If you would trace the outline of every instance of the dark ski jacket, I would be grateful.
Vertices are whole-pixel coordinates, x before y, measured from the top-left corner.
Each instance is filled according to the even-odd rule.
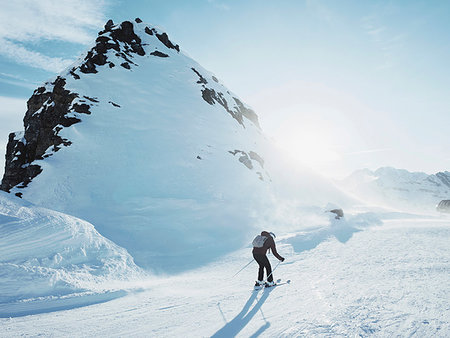
[[[254,247],[253,249],[253,253],[256,254],[266,255],[268,249],[271,249],[275,257],[280,260],[284,260],[284,258],[277,253],[275,242],[272,236],[266,231],[262,231],[260,236],[264,236],[268,238],[267,239],[264,243],[263,247],[259,248]]]

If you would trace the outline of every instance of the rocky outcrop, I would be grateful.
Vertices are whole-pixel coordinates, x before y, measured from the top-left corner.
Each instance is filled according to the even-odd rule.
[[[235,149],[236,150],[231,151],[227,151],[234,156],[239,155],[238,161],[243,164],[250,170],[254,170],[258,163],[262,170],[264,167],[264,162],[263,158],[253,151],[248,152],[248,153],[244,151]],[[260,180],[264,180],[263,175],[263,174],[259,171],[255,173],[257,174]]]
[[[107,52],[113,50],[116,57],[124,61],[119,64],[126,69],[131,69],[131,65],[137,65],[132,60],[135,55],[144,56],[146,53],[143,47],[142,39],[135,33],[133,23],[129,21],[125,21],[118,25],[114,25],[113,21],[109,20],[104,26],[104,30],[100,32],[96,40],[96,44],[86,55],[81,65],[72,68],[69,72],[75,79],[80,79],[80,74],[76,73],[79,71],[86,74],[98,72],[97,67],[107,65],[111,68],[115,66],[115,63],[108,59]],[[145,32],[150,35],[155,35],[166,47],[180,51],[179,46],[172,43],[166,33],[159,34],[154,28],[145,27]],[[159,51],[153,51],[150,55],[161,57],[168,57],[168,55]],[[142,20],[135,18],[136,23],[142,23]]]
[[[441,201],[440,201],[436,208],[437,211],[445,213],[450,213],[450,200],[443,200]]]
[[[99,104],[98,99],[72,92],[66,88],[66,78],[73,83],[84,82],[81,78],[87,74],[93,74],[98,73],[100,67],[108,65],[109,69],[117,66],[130,70],[149,57],[155,57],[163,59],[176,55],[171,49],[179,52],[180,48],[170,40],[167,34],[145,25],[138,17],[135,23],[125,21],[117,25],[111,20],[107,22],[95,41],[95,46],[89,50],[83,59],[75,66],[56,78],[55,81],[35,90],[28,102],[28,107],[24,120],[25,131],[21,133],[13,133],[9,136],[4,177],[0,185],[0,189],[9,192],[13,187],[25,188],[42,170],[37,161],[52,155],[63,146],[71,146],[71,141],[60,136],[61,130],[81,121],[81,115],[91,114],[91,106]],[[196,68],[189,66],[198,78],[197,83],[200,87],[199,95],[210,105],[218,104],[240,124],[245,128],[245,119],[250,121],[259,129],[258,117],[255,112],[243,104],[239,99],[235,97],[213,76],[203,74]],[[265,161],[255,152],[248,152],[234,151],[233,155],[240,154],[239,161],[252,171],[257,164],[262,169]],[[108,101],[114,108],[122,108],[119,104],[112,101]],[[261,179],[263,174],[257,172]],[[71,88],[84,88],[76,86]]]
[[[150,55],[161,57],[168,57],[170,56],[166,54],[158,51],[153,51],[155,52],[150,53]]]
[[[222,92],[213,88],[211,86],[207,86],[208,82],[205,77],[200,74],[195,68],[191,68],[194,72],[200,79],[196,82],[202,86],[202,97],[205,101],[211,105],[217,103],[223,107],[237,122],[245,128],[244,117],[251,121],[254,125],[260,128],[258,117],[256,113],[251,109],[245,106],[238,98],[234,97],[228,92],[227,93],[233,102],[230,102],[230,99],[227,100],[226,95]],[[218,83],[218,79],[213,76],[212,78],[214,82]]]
[[[24,188],[42,171],[41,167],[33,162],[49,156],[56,152],[63,146],[68,146],[72,143],[59,135],[61,130],[74,124],[80,122],[79,114],[90,114],[89,107],[98,101],[94,98],[85,97],[80,99],[78,94],[71,92],[65,88],[66,80],[58,76],[55,81],[35,90],[33,94],[27,103],[27,111],[24,118],[25,132],[11,133],[8,141],[4,176],[0,185],[0,189],[9,192],[12,187]]]

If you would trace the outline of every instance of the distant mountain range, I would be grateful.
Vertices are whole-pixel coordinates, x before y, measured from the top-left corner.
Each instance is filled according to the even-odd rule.
[[[358,170],[345,179],[339,182],[344,189],[356,195],[363,200],[395,208],[404,209],[410,211],[420,211],[435,212],[437,204],[444,199],[450,199],[450,172],[446,171],[430,175],[419,172],[412,172],[402,169],[397,169],[389,167],[384,167],[373,171],[366,169]]]

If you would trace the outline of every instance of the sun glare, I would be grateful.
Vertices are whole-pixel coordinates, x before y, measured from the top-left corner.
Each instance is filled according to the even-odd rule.
[[[311,122],[306,124],[291,124],[285,127],[283,133],[279,135],[277,142],[282,149],[291,160],[300,165],[307,165],[311,167],[318,167],[331,162],[336,161],[340,158],[335,145],[332,139],[332,133],[326,125]]]

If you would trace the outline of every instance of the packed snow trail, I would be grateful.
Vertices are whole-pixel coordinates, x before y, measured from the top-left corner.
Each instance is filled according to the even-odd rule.
[[[450,227],[448,219],[398,219],[354,233],[344,242],[335,235],[321,241],[311,249],[295,251],[288,238],[277,242],[278,251],[288,259],[276,270],[275,278],[291,279],[290,285],[253,292],[253,285],[257,272],[257,264],[251,265],[232,280],[233,274],[246,264],[251,256],[251,248],[237,251],[217,262],[196,270],[171,277],[155,279],[149,282],[144,291],[105,303],[65,311],[0,320],[0,336],[35,335],[60,336],[95,336],[222,337],[358,336],[429,336],[450,337],[450,310],[448,306],[450,278],[450,253],[449,249]]]

